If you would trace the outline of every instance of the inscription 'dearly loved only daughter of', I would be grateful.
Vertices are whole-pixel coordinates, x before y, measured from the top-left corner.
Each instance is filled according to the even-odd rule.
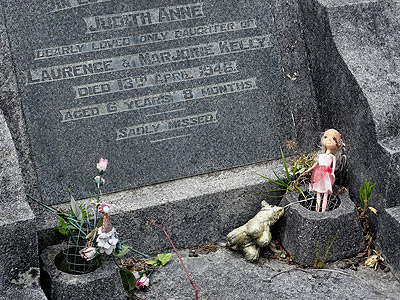
[[[31,10],[24,10],[26,3],[22,0],[11,0],[6,9],[6,15],[28,131],[30,135],[33,155],[44,199],[51,203],[64,201],[63,187],[67,181],[79,197],[86,197],[88,189],[74,174],[84,177],[91,168],[90,158],[113,157],[115,168],[119,171],[110,180],[109,191],[116,191],[176,178],[239,166],[279,157],[279,146],[282,141],[291,138],[293,129],[274,33],[274,25],[269,1],[252,0],[247,2],[232,0],[228,6],[224,1],[196,0],[169,1],[87,0],[48,0],[44,6],[40,0],[32,0]],[[49,26],[55,19],[58,23],[56,36]],[[140,153],[152,153],[144,158]],[[241,10],[235,9],[240,2]]]

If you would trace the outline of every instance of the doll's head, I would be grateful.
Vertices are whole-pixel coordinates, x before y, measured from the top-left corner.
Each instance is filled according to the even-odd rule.
[[[325,131],[321,139],[321,143],[322,143],[324,149],[335,150],[339,149],[342,145],[341,135],[340,134],[337,130],[333,129],[329,129]]]

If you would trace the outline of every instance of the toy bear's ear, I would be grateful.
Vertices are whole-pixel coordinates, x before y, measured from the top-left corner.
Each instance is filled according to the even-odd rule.
[[[261,207],[263,207],[267,205],[268,204],[264,199],[261,203]]]

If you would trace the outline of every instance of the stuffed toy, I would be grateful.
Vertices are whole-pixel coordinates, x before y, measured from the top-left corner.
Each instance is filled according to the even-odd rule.
[[[283,216],[284,209],[281,207],[270,205],[263,200],[261,204],[262,207],[260,211],[251,219],[245,224],[235,229],[228,234],[226,238],[227,240],[227,245],[233,249],[242,251],[246,260],[252,262],[256,261],[259,257],[260,249],[266,246],[270,243],[272,238],[270,230],[270,227],[277,222],[279,218]]]

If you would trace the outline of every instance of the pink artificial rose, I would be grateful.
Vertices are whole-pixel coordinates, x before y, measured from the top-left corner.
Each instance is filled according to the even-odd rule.
[[[82,258],[86,259],[88,261],[92,260],[96,255],[96,249],[92,247],[85,247],[85,248],[79,251],[79,255],[80,254]]]
[[[137,289],[146,288],[149,286],[149,278],[144,276],[142,277],[138,280],[137,279],[136,286]]]
[[[105,171],[106,173],[107,163],[108,165],[108,160],[103,158],[100,158],[99,161],[99,163],[97,163],[97,168],[101,176]]]
[[[103,203],[100,204],[98,208],[99,215],[102,219],[104,217],[104,213],[109,213],[110,209],[110,205],[103,202]]]

